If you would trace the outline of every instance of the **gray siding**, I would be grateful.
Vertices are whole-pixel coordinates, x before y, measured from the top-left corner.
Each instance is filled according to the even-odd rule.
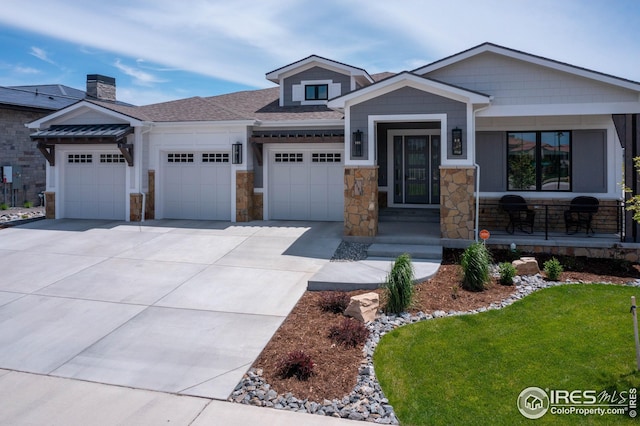
[[[437,80],[494,96],[493,105],[505,105],[610,102],[637,102],[637,92],[621,88],[545,67],[489,52],[476,56],[424,75]]]
[[[290,77],[284,79],[284,106],[296,106],[300,105],[300,102],[292,102],[292,86],[299,84],[303,81],[312,80],[330,80],[334,83],[341,83],[341,95],[350,92],[350,76],[319,67],[314,67],[296,74]]]
[[[405,87],[358,104],[351,107],[351,131],[353,132],[359,129],[365,132],[364,139],[368,139],[368,115],[428,114],[447,114],[447,139],[450,140],[451,130],[456,127],[463,129],[463,134],[466,134],[466,104],[428,93],[409,87]],[[463,137],[463,155],[454,157],[451,153],[451,146],[448,147],[448,158],[466,159],[468,153],[466,137]],[[365,143],[362,160],[368,158],[367,146]]]
[[[572,132],[572,186],[573,192],[590,193],[607,193],[607,155],[606,130],[580,130]]]
[[[506,191],[506,132],[476,132],[476,159],[477,163],[480,167],[480,191],[485,192],[499,192]]]

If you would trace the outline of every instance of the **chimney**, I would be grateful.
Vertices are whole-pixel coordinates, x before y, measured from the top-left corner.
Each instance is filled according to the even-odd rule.
[[[115,78],[96,74],[87,74],[86,89],[87,96],[95,98],[102,101],[107,101],[116,102],[116,91]]]

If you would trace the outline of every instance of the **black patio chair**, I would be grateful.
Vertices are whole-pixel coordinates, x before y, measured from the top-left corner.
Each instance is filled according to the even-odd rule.
[[[564,211],[564,216],[566,231],[569,235],[577,233],[582,228],[584,228],[587,235],[594,234],[592,223],[593,216],[597,213],[599,206],[599,200],[593,197],[587,196],[578,196],[571,201],[569,209]]]
[[[524,198],[517,195],[505,195],[500,199],[499,204],[502,210],[503,210],[509,215],[509,222],[505,230],[510,234],[514,234],[516,227],[523,232],[531,234],[533,231],[535,216],[535,211],[529,208]]]

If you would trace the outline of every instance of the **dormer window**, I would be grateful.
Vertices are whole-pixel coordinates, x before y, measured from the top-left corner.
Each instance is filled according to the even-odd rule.
[[[328,98],[328,84],[313,84],[311,85],[305,85],[305,101],[325,100],[329,99]]]

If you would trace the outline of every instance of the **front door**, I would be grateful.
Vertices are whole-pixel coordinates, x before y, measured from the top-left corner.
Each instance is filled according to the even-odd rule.
[[[439,168],[440,164],[440,135],[433,135],[423,134],[421,135],[394,135],[393,140],[393,169],[394,204],[439,204],[440,188]]]

